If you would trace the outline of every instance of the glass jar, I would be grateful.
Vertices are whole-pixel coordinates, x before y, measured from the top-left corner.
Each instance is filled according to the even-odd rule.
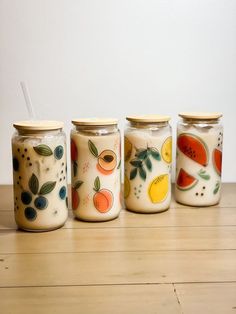
[[[19,228],[29,231],[46,231],[55,229],[63,226],[68,216],[67,201],[66,146],[66,140],[64,132],[62,131],[63,123],[56,121],[21,121],[13,124],[16,130],[12,138],[13,170],[14,198],[14,209],[16,222]]]
[[[81,119],[71,121],[75,126],[71,133],[71,172],[72,194],[72,207],[75,217],[85,221],[106,221],[117,218],[121,209],[120,188],[120,173],[121,161],[120,138],[120,133],[117,125],[118,121],[115,119],[99,119],[94,118],[90,119]]]
[[[175,197],[177,202],[188,205],[195,206],[208,206],[217,204],[220,200],[221,190],[221,178],[222,156],[223,132],[223,128],[220,122],[221,113],[180,113],[181,120],[179,121],[177,129],[177,144],[176,167],[176,174]]]
[[[124,191],[125,205],[128,210],[144,213],[152,213],[159,212],[169,209],[171,198],[171,173],[172,151],[172,144],[171,127],[169,124],[170,116],[147,115],[145,116],[130,116],[126,118],[129,122],[125,131],[124,144],[125,160],[124,183]]]

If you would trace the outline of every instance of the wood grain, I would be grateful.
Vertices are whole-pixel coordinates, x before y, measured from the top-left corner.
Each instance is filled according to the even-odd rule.
[[[0,271],[0,287],[19,286],[81,285],[133,284],[156,283],[210,282],[229,282],[236,281],[236,269],[235,265],[236,257],[236,251],[231,250],[229,251],[173,251],[151,252],[104,252],[82,253],[16,254],[8,254],[0,255]]]
[[[151,314],[157,313],[176,314],[181,313],[180,308],[175,295],[173,285],[131,285],[113,286],[85,286],[63,287],[9,288],[0,288],[0,295],[1,312],[5,314],[19,313],[18,314],[32,313],[36,314],[55,313],[59,314],[64,313],[76,314],[81,313],[101,314],[116,313],[126,314],[137,313],[146,313]]]
[[[69,217],[63,228],[70,229],[94,229],[117,228],[130,228],[169,227],[178,227],[183,226],[187,227],[194,226],[192,227],[207,226],[236,226],[236,212],[235,208],[217,208],[212,207],[204,208],[189,208],[185,207],[183,208],[173,209],[173,208],[165,212],[156,214],[138,214],[122,210],[119,217],[111,221],[95,223],[79,221],[79,220],[73,218],[71,211],[69,211]],[[13,211],[5,210],[0,210],[0,229],[11,229],[15,230],[17,227],[14,220],[14,215]]]
[[[187,207],[172,201],[170,210],[159,214],[143,215],[122,210],[118,219],[102,223],[91,223],[75,220],[71,211],[69,211],[69,218],[63,228],[51,232],[39,233],[30,233],[17,230],[14,220],[12,201],[12,187],[0,185],[0,313],[76,313],[145,313],[218,313],[236,313],[236,184],[223,184],[223,194],[221,203],[217,206],[201,208]]]
[[[177,294],[181,305],[182,312],[190,314],[208,313],[221,314],[231,314],[236,313],[236,283],[212,283],[208,284],[204,283],[205,284],[179,284],[175,285]]]
[[[236,250],[236,226],[231,226],[227,227],[170,227],[162,228],[158,227],[152,228],[126,228],[121,229],[117,228],[81,229],[59,229],[53,232],[37,233],[21,232],[9,231],[1,232],[0,243],[0,253],[4,254],[11,253],[50,253],[83,252],[113,252],[152,251],[175,250],[175,251],[184,250]]]

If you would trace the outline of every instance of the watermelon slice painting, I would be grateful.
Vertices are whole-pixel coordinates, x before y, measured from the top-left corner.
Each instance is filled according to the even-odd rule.
[[[176,182],[177,188],[183,191],[186,191],[191,189],[197,184],[198,180],[199,179],[197,179],[188,173],[183,169],[181,168],[179,172],[178,177]]]
[[[214,168],[218,175],[221,176],[222,164],[222,151],[218,149],[214,149],[213,152],[213,162]]]
[[[183,133],[178,136],[177,143],[178,149],[185,155],[192,160],[201,165],[205,167],[208,165],[209,158],[208,155],[208,150],[206,144],[197,136],[193,134],[187,133]]]

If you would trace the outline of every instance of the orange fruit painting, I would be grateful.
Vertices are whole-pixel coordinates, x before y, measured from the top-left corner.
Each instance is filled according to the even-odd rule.
[[[98,171],[104,175],[110,175],[116,169],[117,165],[117,157],[115,153],[111,150],[108,149],[104,150],[99,154],[97,148],[94,143],[90,140],[88,142],[88,146],[90,151],[93,155],[93,156],[97,158],[97,167]]]
[[[107,189],[100,189],[100,180],[97,176],[94,182],[94,189],[95,193],[93,197],[93,202],[96,209],[101,213],[105,213],[109,211],[112,208],[114,199],[111,191]]]

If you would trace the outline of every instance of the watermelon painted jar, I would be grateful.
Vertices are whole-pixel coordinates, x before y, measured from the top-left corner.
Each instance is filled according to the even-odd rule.
[[[120,133],[117,125],[118,121],[115,119],[102,119],[93,118],[89,119],[81,119],[73,120],[74,127],[71,132],[71,178],[72,208],[75,217],[85,221],[106,221],[118,217],[121,209],[121,200],[120,195],[121,185],[120,176],[121,158]]]
[[[131,116],[127,117],[128,123],[125,133],[124,142],[124,155],[125,160],[124,175],[124,196],[126,208],[131,211],[143,213],[154,213],[164,211],[169,208],[171,199],[171,173],[172,151],[172,138],[171,127],[169,124],[170,116],[146,115],[144,116]]]
[[[221,178],[222,158],[223,128],[220,122],[222,115],[221,113],[180,113],[181,120],[179,121],[177,129],[177,141],[176,164],[176,173],[175,196],[177,202],[192,206],[208,206],[218,204],[220,200],[221,192]]]
[[[16,131],[12,138],[13,170],[14,202],[15,221],[20,228],[29,231],[46,231],[55,229],[63,226],[68,216],[67,197],[66,136],[62,130],[63,123],[56,121],[22,121],[13,124],[16,129]]]

